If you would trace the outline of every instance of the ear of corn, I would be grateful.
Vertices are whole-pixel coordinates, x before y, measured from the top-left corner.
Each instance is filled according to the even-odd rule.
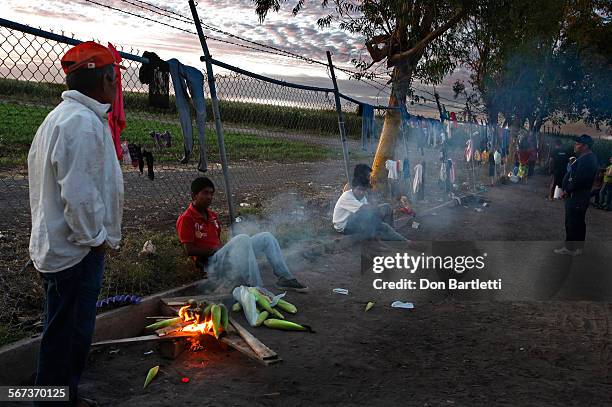
[[[187,302],[187,303],[191,308],[195,308],[197,305],[197,301],[194,299],[189,299]]]
[[[257,304],[259,304],[264,310],[269,312],[271,314],[275,313],[274,312],[270,304],[266,297],[261,294],[257,289],[251,287],[250,291],[254,296],[256,300]]]
[[[275,329],[293,331],[303,331],[314,332],[309,326],[305,325],[301,325],[290,321],[275,319],[268,319],[263,322],[267,327]]]
[[[286,312],[293,314],[297,313],[297,308],[292,304],[282,299],[279,299],[276,306]]]
[[[280,319],[284,320],[285,318],[277,309],[273,308],[272,309],[272,315],[279,319]]]
[[[221,309],[217,304],[213,304],[211,308],[212,321],[213,325],[213,331],[216,338],[218,339],[220,335],[221,331]]]
[[[147,387],[156,376],[159,370],[159,366],[154,366],[156,367],[151,368],[148,373],[145,380],[144,384],[143,389]]]
[[[208,304],[204,309],[203,313],[204,317],[203,319],[206,320],[210,318],[211,311],[213,304]]]
[[[366,312],[370,310],[374,305],[376,303],[372,302],[368,302],[366,305],[365,310]]]
[[[233,304],[232,309],[233,312],[238,312],[242,310],[242,305],[238,302],[237,302]]]
[[[160,321],[154,323],[147,326],[146,325],[146,329],[153,330],[155,330],[167,327],[173,325],[182,321],[182,318],[178,317],[174,318],[173,318]]]
[[[258,317],[255,323],[255,326],[261,326],[262,323],[268,318],[269,314],[267,311],[262,311],[258,316]]]
[[[228,326],[229,320],[228,310],[224,304],[219,304],[219,307],[221,311],[221,326],[224,331],[226,331]]]

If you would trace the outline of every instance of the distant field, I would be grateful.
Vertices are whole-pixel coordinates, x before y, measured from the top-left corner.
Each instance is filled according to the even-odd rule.
[[[292,129],[303,133],[330,136],[338,136],[338,118],[336,112],[332,108],[328,109],[315,108],[314,101],[310,102],[314,108],[304,108],[224,100],[220,101],[221,116],[224,123],[229,123],[260,128]],[[9,79],[0,79],[0,99],[43,105],[54,106],[59,102],[61,93],[67,88],[62,84],[29,82]],[[173,95],[170,96],[170,104],[168,109],[151,108],[148,104],[148,94],[135,92],[124,92],[124,103],[127,111],[134,112],[147,113],[176,120],[177,114]],[[345,124],[349,138],[358,139],[361,134],[361,119],[355,111],[344,111]],[[212,117],[211,102],[207,99],[206,107],[208,117]]]
[[[331,149],[298,141],[287,141],[282,139],[249,134],[225,132],[226,151],[231,161],[242,160],[290,162],[297,161],[312,161],[325,159],[338,156],[338,152]],[[37,129],[51,109],[44,107],[23,105],[14,103],[0,103],[0,166],[12,166],[25,164],[30,143]],[[128,125],[122,134],[122,139],[135,143],[151,145],[152,141],[149,135],[150,130],[164,131],[168,130],[174,135],[172,148],[166,149],[156,157],[158,161],[167,162],[175,161],[182,153],[182,141],[180,125],[172,122],[152,120],[128,113],[127,118]],[[219,156],[216,135],[208,130],[206,135],[207,155],[212,162],[217,162]]]

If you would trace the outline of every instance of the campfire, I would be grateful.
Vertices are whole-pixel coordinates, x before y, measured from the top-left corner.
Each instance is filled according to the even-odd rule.
[[[190,336],[211,335],[218,339],[228,328],[229,317],[226,307],[222,304],[209,303],[203,302],[199,303],[194,300],[190,300],[187,305],[182,306],[178,311],[178,317],[166,320],[146,327],[149,329],[154,329],[157,336],[162,336],[181,333],[185,336]]]
[[[181,307],[179,311],[179,317],[182,318],[184,323],[189,323],[188,325],[184,326],[179,331],[188,333],[186,332],[197,334],[203,334],[214,335],[212,316],[211,318],[210,314],[206,320],[202,313],[197,313],[191,312],[191,308],[189,304],[188,306]]]
[[[161,307],[165,315],[175,314],[175,317],[161,316],[147,318],[159,320],[154,323],[146,326],[147,335],[96,342],[91,346],[117,345],[123,343],[129,343],[145,341],[155,341],[159,343],[160,352],[162,356],[175,359],[184,349],[199,350],[213,343],[218,343],[223,351],[231,348],[252,359],[264,365],[268,365],[282,361],[277,354],[261,342],[235,320],[228,315],[228,309],[221,303],[217,302],[224,297],[196,296],[197,300],[187,297],[161,298]]]

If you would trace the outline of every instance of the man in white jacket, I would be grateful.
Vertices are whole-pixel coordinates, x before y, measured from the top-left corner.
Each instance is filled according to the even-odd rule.
[[[392,211],[389,205],[376,206],[368,203],[366,195],[370,185],[369,179],[365,177],[355,176],[352,181],[352,189],[345,191],[339,198],[334,207],[332,222],[336,231],[341,233],[355,235],[359,240],[370,239],[376,239],[394,241],[407,241],[405,237],[395,231],[392,226],[387,223],[393,221]]]
[[[63,101],[47,116],[37,131],[28,155],[29,189],[32,223],[29,251],[33,263],[42,276],[45,294],[44,328],[40,346],[36,386],[70,386],[70,403],[61,405],[87,406],[92,401],[77,397],[77,388],[88,354],[94,330],[97,298],[101,289],[106,245],[115,249],[120,242],[123,204],[123,180],[107,119],[116,90],[114,55],[105,47],[90,41],[73,47],[63,56],[61,63],[69,90],[62,94]]]

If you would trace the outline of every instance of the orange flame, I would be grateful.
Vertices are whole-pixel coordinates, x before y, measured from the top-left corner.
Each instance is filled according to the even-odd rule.
[[[208,334],[213,335],[213,326],[212,319],[209,317],[207,320],[197,323],[194,317],[190,317],[187,313],[187,310],[191,307],[188,305],[187,306],[181,307],[179,311],[179,315],[185,322],[193,321],[193,323],[182,328],[182,332],[198,332],[201,334]]]

